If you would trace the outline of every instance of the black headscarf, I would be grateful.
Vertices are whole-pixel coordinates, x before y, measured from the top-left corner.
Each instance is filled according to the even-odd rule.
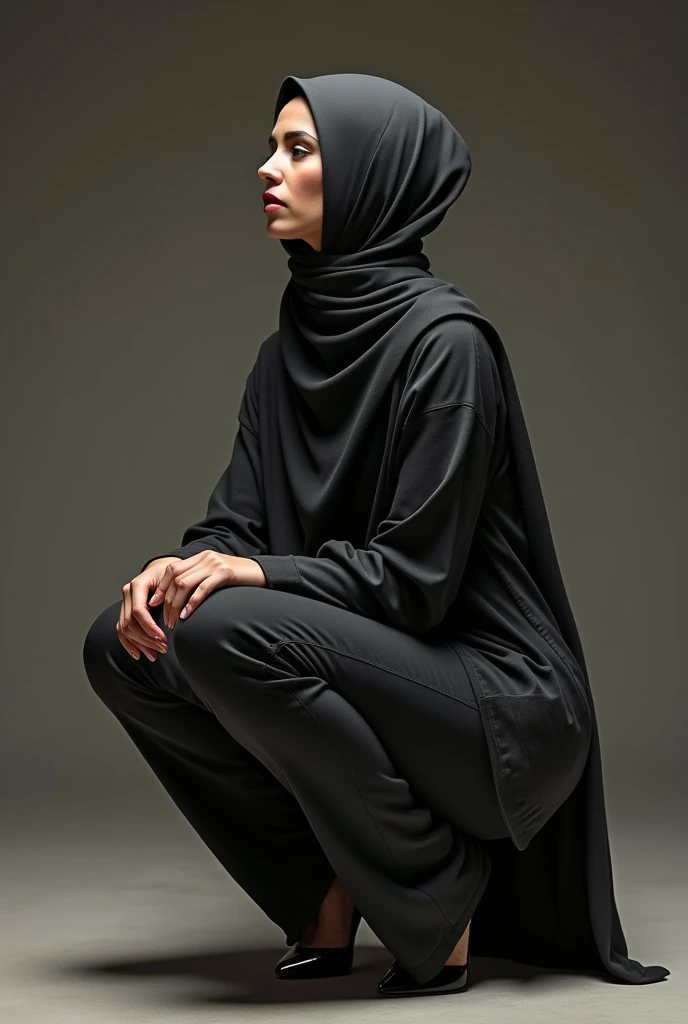
[[[488,339],[498,368],[505,398],[512,453],[531,556],[530,569],[590,687],[583,649],[561,574],[529,436],[508,357],[497,330],[455,285],[432,275],[421,238],[437,227],[466,184],[472,164],[466,142],[443,114],[408,89],[390,80],[363,74],[333,74],[304,79],[290,76],[283,80],[275,104],[274,123],[287,101],[301,94],[310,106],[322,155],[323,195],[322,249],[318,252],[302,239],[283,241],[291,277],[282,297],[279,325],[284,366],[291,386],[289,415],[301,424],[309,448],[310,476],[299,474],[306,487],[317,487],[327,473],[333,438],[345,436],[349,424],[371,421],[377,398],[381,399],[410,347],[435,324],[448,320],[473,320]],[[586,919],[570,942],[584,944],[591,930],[602,966],[625,982],[645,983],[663,979],[670,971],[630,959],[614,899],[597,723],[591,694],[593,729],[587,764],[576,789],[523,850],[501,843],[486,892],[472,920],[471,947],[474,953],[519,959],[519,948],[509,941],[514,913],[527,914],[534,947],[545,951],[552,922],[581,919],[581,902],[587,902]],[[581,874],[567,869],[567,859],[581,853],[586,862],[587,893],[568,890],[567,879]],[[538,906],[538,881],[553,877],[555,907]],[[580,949],[579,966],[586,962],[585,950]]]

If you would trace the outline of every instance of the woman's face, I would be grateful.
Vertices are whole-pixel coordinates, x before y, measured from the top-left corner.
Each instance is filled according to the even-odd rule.
[[[320,252],[321,246],[323,203],[322,190],[322,169],[321,156],[315,127],[308,104],[303,97],[297,96],[288,102],[281,110],[269,142],[271,157],[256,171],[265,185],[264,191],[271,193],[286,205],[266,210],[267,232],[272,238],[287,239],[302,239]]]

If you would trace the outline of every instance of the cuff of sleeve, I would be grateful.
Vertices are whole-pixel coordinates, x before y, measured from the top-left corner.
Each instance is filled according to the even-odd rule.
[[[300,579],[298,570],[292,554],[285,555],[255,555],[249,556],[261,566],[265,575],[268,589],[285,589],[295,591],[300,589]]]

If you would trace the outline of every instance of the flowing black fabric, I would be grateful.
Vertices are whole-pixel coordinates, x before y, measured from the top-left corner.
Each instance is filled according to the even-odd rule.
[[[337,74],[281,82],[273,121],[287,101],[302,94],[309,105],[319,138],[323,176],[322,249],[317,251],[301,239],[282,241],[291,275],[280,304],[279,330],[263,342],[242,398],[233,457],[211,495],[206,518],[186,530],[181,547],[167,553],[185,558],[207,548],[254,559],[262,566],[268,586],[323,600],[440,642],[448,639],[470,675],[488,741],[498,796],[510,837],[487,842],[492,871],[471,923],[471,951],[550,967],[605,970],[622,981],[640,984],[663,979],[669,970],[630,959],[614,898],[597,722],[583,649],[561,575],[528,432],[510,364],[498,331],[456,286],[432,275],[421,238],[437,227],[466,184],[472,166],[466,143],[444,115],[403,86],[371,75]],[[447,785],[471,784],[460,777]]]
[[[554,930],[566,927],[570,938],[569,967],[601,966],[624,982],[645,983],[662,979],[670,972],[662,966],[644,966],[629,956],[614,897],[598,731],[584,653],[559,566],[530,440],[508,356],[497,330],[456,286],[432,275],[421,238],[437,227],[466,184],[472,166],[465,140],[441,112],[401,85],[372,75],[336,74],[305,79],[289,76],[282,82],[275,105],[275,122],[283,105],[296,95],[305,96],[314,119],[322,155],[323,220],[321,252],[301,240],[283,240],[291,276],[281,302],[279,328],[290,413],[299,427],[308,456],[298,468],[303,503],[316,492],[321,494],[353,424],[375,423],[375,409],[414,342],[437,324],[468,319],[478,325],[492,346],[507,406],[508,424],[534,575],[586,680],[592,717],[592,733],[586,766],[573,792],[521,851],[511,842],[494,844],[491,882],[472,921],[472,949],[476,953],[547,963]],[[528,920],[529,948],[519,948],[514,935],[523,943],[524,927],[513,928],[514,915]],[[550,879],[551,891],[543,898],[542,878]],[[585,878],[587,891],[577,891],[577,878]]]

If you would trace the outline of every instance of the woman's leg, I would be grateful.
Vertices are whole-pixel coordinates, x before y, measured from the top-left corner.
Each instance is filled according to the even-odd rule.
[[[334,870],[376,935],[418,982],[427,981],[439,971],[462,936],[488,882],[490,863],[482,840],[508,836],[499,807],[479,711],[462,662],[449,644],[432,643],[336,606],[276,590],[239,586],[217,589],[186,619],[175,625],[175,649],[189,683],[227,730],[278,778],[286,778]],[[305,919],[312,920],[321,905],[314,900]]]
[[[336,876],[297,800],[254,755],[232,737],[190,687],[175,653],[175,632],[164,624],[161,606],[150,609],[155,622],[167,635],[168,651],[151,663],[143,654],[137,662],[122,648],[115,629],[121,605],[119,601],[104,609],[90,627],[83,646],[84,666],[92,688],[124,728],[175,803],[236,882],[288,936],[288,944],[295,942],[310,919],[304,916],[304,893],[308,893],[308,906],[321,903]]]

